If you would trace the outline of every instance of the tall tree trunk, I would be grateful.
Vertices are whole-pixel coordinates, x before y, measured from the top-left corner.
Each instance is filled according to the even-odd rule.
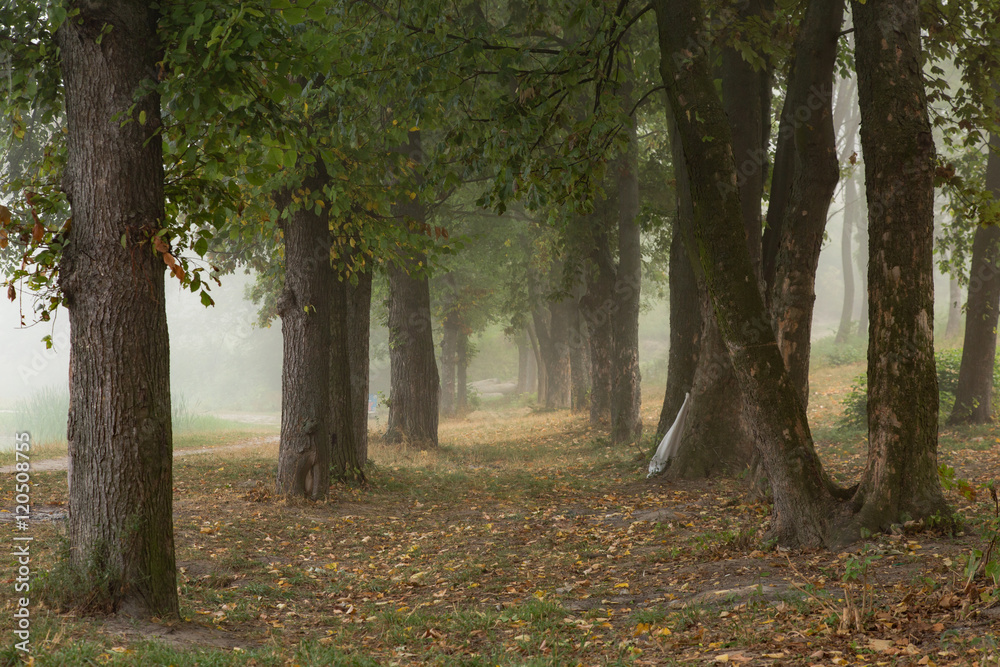
[[[543,363],[545,367],[546,389],[545,406],[550,409],[569,408],[571,387],[569,350],[568,341],[569,309],[563,300],[551,301],[548,306],[548,318],[544,318],[538,308],[534,311],[535,321],[535,330],[537,335]]]
[[[522,329],[518,334],[515,341],[518,351],[518,377],[516,391],[516,395],[527,393],[532,385],[530,378],[530,362],[533,356],[530,347],[530,342],[527,337],[527,332]]]
[[[638,149],[634,119],[626,130],[629,137],[628,147],[617,163],[619,260],[615,282],[613,298],[616,306],[612,322],[611,425],[611,444],[621,444],[637,440],[642,433],[640,372],[638,355],[641,276],[641,231],[637,219],[639,206],[638,165]],[[631,80],[623,88],[622,97],[626,107],[631,107]]]
[[[865,162],[870,238],[869,282],[871,323],[868,354],[868,406],[869,436],[868,461],[853,505],[859,508],[859,526],[886,528],[905,514],[916,520],[947,510],[939,482],[937,461],[938,397],[933,335],[933,286],[934,148],[922,77],[918,0],[852,0],[861,116],[861,139]]]
[[[468,345],[468,332],[464,326],[460,328],[457,344],[456,359],[456,412],[459,414],[464,414],[468,412],[468,388],[467,371],[469,362]]]
[[[442,329],[443,329],[441,347],[441,415],[452,418],[456,412],[456,372],[458,345],[460,330],[459,322],[456,316],[450,313],[444,317]]]
[[[844,197],[843,226],[841,238],[842,250],[842,271],[844,286],[844,296],[840,321],[835,338],[835,343],[845,343],[850,336],[853,321],[854,295],[853,243],[852,234],[859,206],[857,201],[858,195],[853,175],[846,180],[844,190]]]
[[[787,368],[805,406],[809,396],[809,363],[812,317],[815,298],[815,279],[830,203],[839,178],[839,166],[832,115],[833,83],[838,41],[843,18],[844,0],[812,0],[808,5],[799,32],[782,115],[781,129],[793,134],[793,140],[783,145],[795,153],[791,188],[782,212],[781,236],[771,297],[771,312],[778,343]]]
[[[962,295],[959,281],[957,275],[949,274],[949,301],[948,316],[945,333],[945,339],[952,339],[957,338],[962,331],[961,325],[962,303]]]
[[[526,329],[532,348],[533,356],[535,361],[536,377],[537,382],[536,387],[536,401],[541,404],[545,404],[547,389],[545,366],[542,356],[541,347],[535,327],[534,321],[543,315],[536,314],[537,308],[532,311],[532,321],[529,322]]]
[[[678,295],[691,310],[686,316],[702,326],[697,334],[692,331],[689,324],[680,324],[679,335],[684,343],[678,354],[682,370],[684,354],[698,354],[690,384],[691,404],[680,447],[670,469],[670,476],[685,478],[699,478],[722,473],[737,473],[753,462],[752,428],[743,409],[743,398],[727,351],[717,329],[716,317],[708,291],[704,285],[700,285],[696,293],[685,296]],[[741,160],[738,172],[732,181],[717,184],[718,195],[738,193],[740,200],[761,201],[762,175],[766,169],[766,154],[761,143],[767,135],[761,127],[763,113],[742,120],[740,107],[762,108],[766,104],[761,97],[761,80],[768,78],[764,72],[754,74],[750,85],[744,85],[746,73],[734,58],[724,60],[723,80],[730,130],[738,135]],[[668,114],[679,202],[678,233],[690,257],[698,258],[694,231],[694,212],[684,148],[672,114]],[[740,205],[742,232],[749,257],[760,257],[760,208]],[[676,406],[661,412],[660,429],[667,430],[684,398],[683,380],[673,387]],[[684,351],[690,341],[697,341],[697,350]],[[696,275],[702,276],[703,270],[689,260],[687,266],[697,268]],[[758,284],[759,267],[754,264],[754,286]],[[746,6],[746,10],[760,10],[761,3]]]
[[[438,446],[440,383],[436,362],[431,319],[429,283],[426,271],[427,262],[424,252],[405,251],[406,255],[391,265],[388,272],[390,290],[388,322],[390,357],[390,407],[385,441],[392,443],[406,443],[422,448]],[[404,196],[394,207],[394,213],[404,227],[411,231],[421,229],[426,223],[427,212],[421,201]],[[410,131],[404,149],[411,163],[421,164],[422,160],[422,145],[419,131]]]
[[[586,279],[587,289],[581,300],[581,308],[587,325],[591,367],[590,424],[610,424],[612,405],[612,375],[613,335],[612,322],[615,306],[614,299],[615,270],[608,237],[606,233],[606,207],[602,206],[588,217],[589,268]]]
[[[661,58],[661,72],[675,123],[683,145],[694,205],[694,234],[707,288],[713,302],[719,331],[729,353],[757,439],[757,450],[774,494],[774,514],[769,534],[783,544],[825,545],[829,537],[829,515],[834,503],[831,487],[815,455],[804,406],[784,366],[748,253],[739,194],[736,188],[716,188],[716,184],[737,183],[730,128],[710,74],[708,56],[691,31],[698,31],[705,13],[699,0],[655,0]],[[671,54],[690,53],[683,62],[676,62]]]
[[[351,376],[352,408],[354,431],[354,444],[356,460],[364,466],[368,459],[368,416],[370,325],[373,274],[369,269],[357,273],[357,284],[346,285],[348,301],[348,318],[347,325],[349,333],[348,346]]]
[[[733,150],[737,171],[737,185],[741,195],[742,216],[747,244],[752,263],[759,275],[762,258],[762,237],[761,203],[767,174],[767,149],[770,132],[771,71],[767,67],[759,69],[745,58],[741,50],[726,46],[722,51],[721,75],[723,95],[722,100],[732,132]],[[768,10],[772,8],[773,2],[762,0],[747,0],[739,4],[739,22],[766,16]]]
[[[867,201],[865,207],[865,214],[859,221],[858,233],[859,245],[858,253],[861,260],[859,264],[859,273],[861,280],[861,301],[859,313],[858,336],[869,337],[869,297],[868,270],[870,253],[869,248]]]
[[[954,408],[948,420],[950,424],[965,423],[986,423],[992,420],[992,390],[997,338],[998,310],[1000,306],[1000,228],[995,224],[981,224],[976,229],[973,242],[965,335]],[[985,186],[992,192],[994,200],[1000,200],[1000,136],[991,135]]]
[[[671,477],[694,479],[741,471],[753,461],[753,443],[744,418],[743,399],[728,352],[719,334],[711,299],[704,284],[704,272],[697,260],[699,255],[694,230],[694,205],[683,144],[672,111],[668,111],[668,124],[671,134],[673,162],[678,199],[678,216],[675,222],[675,238],[671,248],[671,357],[669,361],[668,398],[674,381],[673,400],[676,406],[668,408],[666,400],[659,423],[660,439],[671,426],[687,392],[691,392],[691,401],[681,443],[669,470]],[[688,360],[691,360],[689,385],[685,386]],[[675,278],[680,278],[677,295],[673,294]],[[675,313],[679,320],[675,339],[674,324]],[[689,293],[684,281],[692,280]],[[744,219],[743,234],[746,239],[746,227]],[[677,355],[672,352],[676,343]]]
[[[687,216],[686,221],[674,220],[668,269],[670,338],[669,346],[667,385],[654,440],[659,442],[673,423],[687,393],[691,391],[699,355],[702,325],[701,310],[696,277],[682,239],[681,226],[691,229],[690,192],[686,185],[685,167],[675,159],[678,216]],[[685,185],[682,193],[681,176],[683,172]],[[681,203],[682,198],[687,200],[685,205]]]
[[[357,273],[358,284],[354,285],[347,279],[334,281],[331,300],[330,380],[330,417],[331,471],[339,479],[365,480],[363,470],[367,460],[367,430],[368,352],[371,286],[371,273]]]
[[[281,433],[276,491],[281,495],[317,499],[326,498],[330,485],[331,429],[331,299],[336,283],[330,260],[330,233],[327,215],[318,215],[309,207],[303,206],[293,212],[283,226],[285,253],[285,284],[277,305],[282,321],[283,348]],[[321,192],[326,180],[325,175],[306,178],[304,186],[315,192]],[[290,205],[290,195],[286,192],[280,195],[279,209]],[[341,364],[336,371],[349,376],[349,368]]]
[[[571,408],[574,412],[588,410],[591,387],[591,369],[588,331],[579,300],[575,297],[571,303],[571,320],[569,344],[572,388],[571,393]]]
[[[70,314],[71,332],[69,443],[69,533],[72,560],[88,587],[99,599],[109,595],[112,609],[131,615],[171,618],[178,615],[172,512],[172,444],[168,338],[164,299],[164,260],[150,246],[164,219],[160,100],[152,91],[139,95],[143,81],[155,78],[160,49],[156,32],[157,12],[145,3],[111,0],[101,3],[79,3],[80,15],[64,22],[58,32],[67,123],[67,160],[63,184],[74,218],[67,249],[60,265],[60,282]]]
[[[432,335],[429,287],[427,277],[418,273],[426,263],[426,259],[421,252],[404,260],[403,266],[391,266],[389,270],[390,294],[389,319],[391,385],[389,417],[385,438],[389,442],[405,442],[418,447],[436,447],[438,442],[439,396],[440,388]]]

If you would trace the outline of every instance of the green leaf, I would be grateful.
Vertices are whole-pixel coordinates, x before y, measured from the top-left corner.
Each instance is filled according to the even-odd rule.
[[[283,162],[284,167],[290,170],[294,169],[296,163],[297,153],[295,150],[291,149],[284,152],[283,159],[282,164]]]
[[[282,14],[286,21],[293,25],[301,23],[306,19],[306,11],[307,10],[295,7],[282,10]]]
[[[268,150],[265,163],[270,166],[279,167],[282,165],[283,153],[281,149],[276,147],[272,147]]]
[[[208,243],[205,238],[201,238],[194,244],[194,249],[197,254],[202,257],[205,255],[208,250]]]
[[[201,293],[201,302],[205,307],[214,306],[215,302],[207,292],[203,290]]]
[[[141,110],[138,118],[140,125],[145,125],[146,119],[146,114],[145,110]]]

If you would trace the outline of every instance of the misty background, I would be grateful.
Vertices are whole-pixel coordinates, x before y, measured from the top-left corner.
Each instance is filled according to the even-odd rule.
[[[280,320],[265,328],[257,326],[257,307],[243,296],[253,277],[239,273],[222,277],[222,286],[213,285],[214,307],[205,308],[196,295],[181,289],[174,280],[167,280],[166,300],[170,340],[172,401],[187,412],[211,414],[251,413],[276,415],[280,412],[282,347]],[[0,411],[11,413],[40,392],[68,394],[69,326],[68,312],[61,308],[52,322],[33,324],[33,296],[25,291],[14,303],[3,298],[0,309]],[[645,401],[660,401],[666,380],[669,323],[665,284],[654,290],[647,279],[643,313],[640,319],[640,360]],[[829,209],[831,216],[817,274],[817,293],[813,329],[814,340],[832,337],[839,321],[843,295],[840,240],[843,221],[843,189]],[[471,337],[476,351],[468,370],[469,383],[494,378],[501,382],[517,382],[518,358],[516,345],[506,338],[499,324]],[[372,335],[371,393],[389,393],[388,333],[374,317]],[[937,335],[941,337],[948,312],[949,278],[936,270],[935,313]],[[855,303],[853,316],[856,323],[861,309],[861,284],[855,229],[854,238]],[[53,349],[46,349],[42,337],[52,335]],[[440,354],[440,331],[434,330]]]

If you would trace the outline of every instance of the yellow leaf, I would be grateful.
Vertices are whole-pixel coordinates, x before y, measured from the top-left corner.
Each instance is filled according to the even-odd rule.
[[[412,126],[409,131],[411,132],[415,132],[419,131],[419,127],[417,126]]]

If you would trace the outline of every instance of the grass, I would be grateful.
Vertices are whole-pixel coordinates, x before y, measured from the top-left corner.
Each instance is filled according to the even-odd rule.
[[[38,391],[16,403],[12,411],[0,413],[0,432],[5,434],[26,431],[31,434],[31,454],[34,461],[65,456],[67,450],[66,429],[69,401],[68,392],[50,387]],[[210,415],[194,412],[181,395],[172,401],[172,421],[175,449],[228,446],[243,442],[252,437],[277,434],[279,430],[277,425],[248,424],[224,419]],[[9,465],[16,460],[13,451],[0,448],[0,465]]]

